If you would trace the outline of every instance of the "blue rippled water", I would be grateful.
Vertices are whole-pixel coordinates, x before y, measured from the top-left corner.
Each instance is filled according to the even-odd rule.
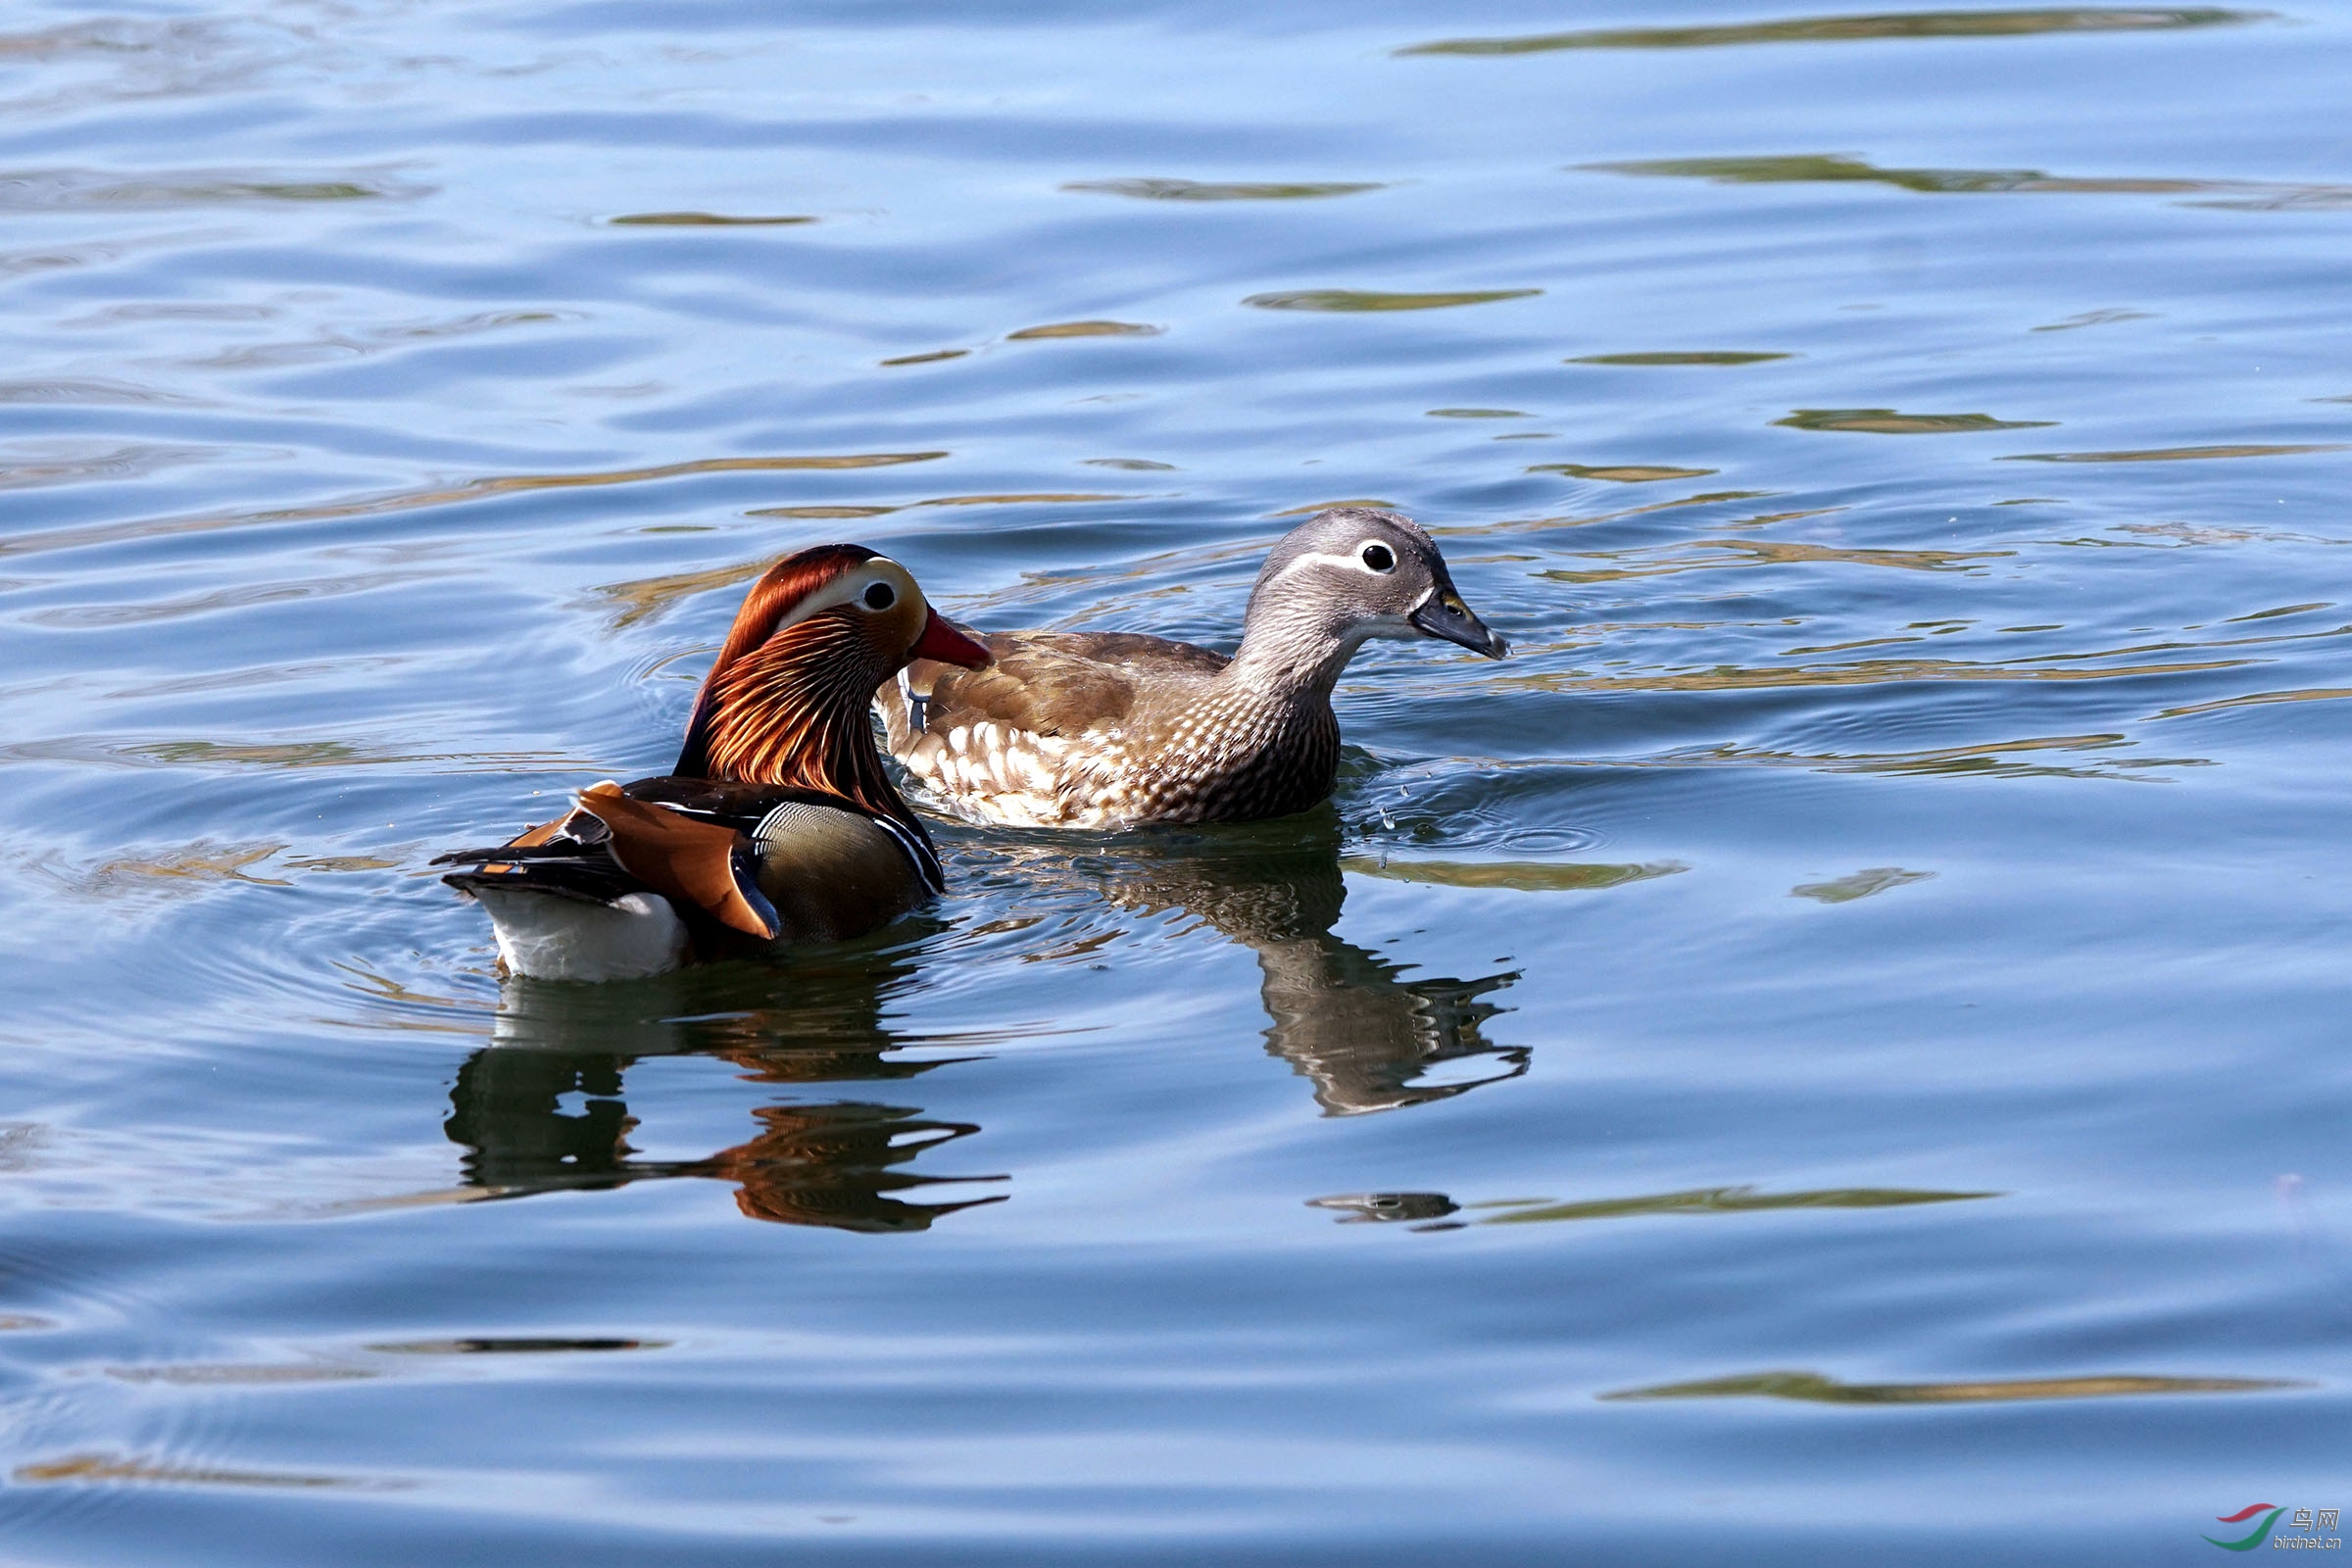
[[[2352,1328],[2352,1071],[2344,1048],[2352,846],[2352,9],[2074,8],[1811,14],[1707,4],[936,5],[165,3],[10,7],[0,49],[0,1556],[30,1564],[2205,1562],[2243,1506],[2342,1507]],[[1096,839],[940,827],[953,897],[855,948],[598,989],[499,982],[485,923],[423,864],[599,777],[659,771],[744,582],[781,552],[841,537],[886,549],[977,624],[1142,628],[1230,646],[1258,555],[1317,503],[1365,498],[1423,518],[1514,659],[1375,644],[1341,692],[1349,752],[1333,808],[1277,825]]]

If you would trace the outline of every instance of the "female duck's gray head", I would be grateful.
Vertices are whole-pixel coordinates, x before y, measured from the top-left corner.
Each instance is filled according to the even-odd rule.
[[[1244,635],[1260,630],[1287,640],[1303,636],[1335,642],[1348,654],[1369,638],[1439,638],[1497,660],[1509,651],[1506,641],[1484,624],[1460,598],[1437,545],[1423,529],[1399,513],[1344,506],[1325,511],[1286,535],[1267,558],[1252,590]]]

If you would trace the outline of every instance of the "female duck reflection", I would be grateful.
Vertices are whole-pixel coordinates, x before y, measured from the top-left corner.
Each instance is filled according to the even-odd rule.
[[[1244,828],[1122,842],[1092,854],[1039,853],[1035,870],[1083,880],[1111,903],[1144,914],[1180,909],[1255,952],[1261,971],[1261,1002],[1269,1019],[1266,1048],[1312,1084],[1314,1099],[1327,1115],[1352,1115],[1416,1105],[1524,1074],[1529,1064],[1529,1048],[1493,1046],[1480,1026],[1504,1008],[1483,999],[1519,978],[1516,970],[1470,980],[1402,977],[1404,966],[1334,935],[1346,895],[1339,822],[1326,807],[1308,814]],[[1456,1061],[1473,1065],[1431,1082],[1432,1070]]]
[[[695,1176],[736,1182],[738,1206],[749,1218],[875,1232],[924,1230],[938,1217],[1007,1195],[914,1200],[915,1191],[1004,1178],[922,1174],[906,1168],[927,1151],[980,1131],[975,1124],[925,1118],[919,1108],[863,1100],[755,1106],[756,1136],[702,1159],[636,1159],[623,1078],[648,1055],[716,1055],[763,1084],[906,1080],[964,1058],[890,1059],[897,1041],[881,1021],[883,1002],[913,970],[904,952],[880,959],[846,954],[829,966],[724,965],[662,978],[620,992],[509,981],[492,1043],[468,1057],[454,1085],[446,1135],[465,1148],[464,1180],[493,1197],[617,1186],[649,1178]],[[1480,1025],[1501,1009],[1483,999],[1517,976],[1402,979],[1398,965],[1332,934],[1345,898],[1338,825],[1325,814],[1183,841],[1134,842],[1079,858],[1040,853],[1028,869],[1042,877],[1076,880],[1121,906],[1145,913],[1180,908],[1256,952],[1268,1049],[1307,1080],[1325,1114],[1351,1115],[1423,1103],[1524,1073],[1529,1050],[1489,1044]],[[1433,1068],[1473,1061],[1486,1069],[1429,1082]]]

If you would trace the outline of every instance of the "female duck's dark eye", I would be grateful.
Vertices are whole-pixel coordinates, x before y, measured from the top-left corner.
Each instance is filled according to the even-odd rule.
[[[1388,572],[1396,566],[1396,556],[1386,545],[1375,542],[1364,545],[1360,552],[1360,559],[1367,567],[1376,572]]]
[[[868,609],[879,612],[891,608],[896,602],[895,590],[886,582],[876,581],[867,587],[862,597],[862,602]]]

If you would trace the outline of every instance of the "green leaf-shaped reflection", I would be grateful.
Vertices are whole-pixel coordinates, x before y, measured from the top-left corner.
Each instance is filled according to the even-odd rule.
[[[1791,896],[1810,899],[1823,904],[1839,904],[1852,902],[1897,887],[1933,878],[1936,873],[1895,867],[1874,867],[1861,870],[1838,879],[1799,885],[1790,890]]]
[[[2345,450],[2342,444],[2235,444],[2177,448],[2071,453],[2021,454],[2001,460],[2082,464],[2197,461],[2312,454]]]
[[[1800,409],[1786,417],[1773,421],[1777,425],[1810,430],[1889,434],[1956,433],[2049,426],[2057,421],[2041,420],[2007,420],[1978,413],[1918,415],[1902,414],[1890,408],[1822,410]]]
[[[1087,319],[1053,323],[1019,329],[1006,334],[1007,341],[1024,341],[1068,338],[1120,336],[1157,336],[1165,329],[1155,325],[1101,319]]]
[[[1415,293],[1332,289],[1269,292],[1247,297],[1242,303],[1258,309],[1338,313],[1395,312],[1448,308],[1531,297],[1542,294],[1541,288]]]
[[[1191,202],[1311,199],[1334,197],[1382,189],[1384,185],[1374,182],[1204,182],[1176,178],[1129,178],[1064,183],[1063,191],[1116,195],[1142,199]]]
[[[1642,176],[1700,178],[1723,184],[1872,182],[1922,193],[1948,194],[2025,193],[2041,194],[2200,195],[2210,198],[2188,206],[2262,212],[2341,210],[2352,203],[2352,186],[2227,179],[2134,176],[2063,176],[2033,169],[1984,170],[1922,168],[1881,168],[1841,155],[1801,154],[1612,162],[1576,166],[1579,171]]]
[[[1534,35],[1440,40],[1397,49],[1397,56],[1500,56],[1581,49],[1650,49],[1709,47],[1754,44],[1950,37],[1996,37],[2053,33],[2157,30],[2237,24],[2269,19],[2273,13],[2205,8],[2125,8],[2087,7],[1874,14],[1805,18],[1715,25],[1592,29]]]
[[[1538,1202],[1515,1206],[1478,1222],[1491,1225],[1598,1219],[1663,1214],[1726,1213],[1800,1208],[1872,1208],[1944,1202],[1999,1197],[1999,1193],[1894,1189],[1849,1188],[1764,1194],[1747,1185],[1684,1191],[1659,1195],[1566,1203]]]
[[[1703,351],[1666,351],[1606,354],[1566,359],[1566,364],[1636,368],[1676,367],[1733,367],[1794,358],[1788,352]]]
[[[1526,471],[1531,473],[1555,472],[1573,477],[1624,483],[1638,483],[1700,477],[1721,471],[1713,468],[1690,468],[1652,465],[1604,465],[1549,464],[1530,466]]]
[[[85,169],[23,170],[0,172],[0,212],[77,208],[126,210],[286,202],[332,202],[416,198],[432,193],[430,187],[369,173],[355,173],[340,177],[314,177],[211,170],[160,170],[134,175]]]
[[[818,220],[813,217],[802,215],[753,216],[724,215],[699,211],[674,211],[614,216],[607,220],[610,224],[623,226],[698,227],[703,226],[780,226],[808,224]]]
[[[1811,1372],[1777,1371],[1625,1391],[1599,1396],[1611,1400],[1758,1396],[1844,1404],[1938,1404],[2200,1393],[2242,1393],[2302,1386],[2289,1382],[2262,1379],[2106,1375],[2003,1381],[1852,1385]]]
[[[1675,861],[1621,864],[1511,860],[1488,861],[1397,860],[1351,856],[1341,860],[1343,870],[1389,879],[1462,888],[1496,888],[1523,891],[1576,891],[1605,889],[1683,872],[1690,867]]]

